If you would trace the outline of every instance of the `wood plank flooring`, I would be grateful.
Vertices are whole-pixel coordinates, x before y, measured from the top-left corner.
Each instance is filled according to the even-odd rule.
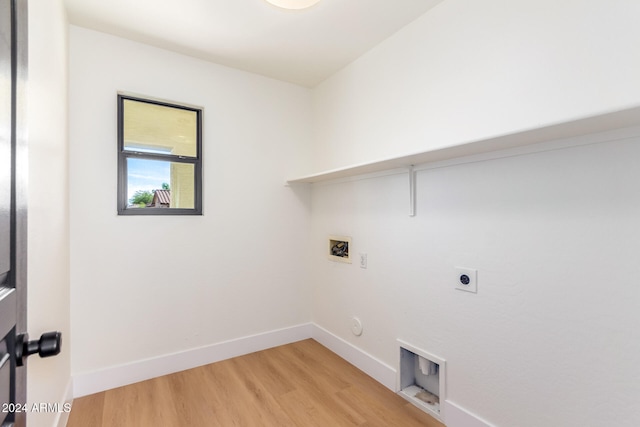
[[[262,427],[309,426],[328,427],[349,426],[410,427],[414,426],[445,427],[441,423],[404,400],[312,339],[266,350],[80,398],[74,401],[67,427],[110,427],[237,426]]]

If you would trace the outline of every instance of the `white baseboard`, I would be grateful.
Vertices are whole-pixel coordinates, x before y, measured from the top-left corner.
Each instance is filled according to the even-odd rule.
[[[495,427],[489,423],[456,404],[448,400],[444,401],[444,413],[447,418],[443,420],[447,427]]]
[[[312,338],[364,372],[392,391],[398,392],[397,386],[396,368],[390,366],[316,324],[312,324]],[[493,427],[492,425],[471,413],[453,402],[445,400],[442,410],[442,421],[449,427]]]
[[[67,405],[71,406],[73,399],[73,385],[71,377],[67,383],[67,384],[63,398],[61,404],[63,408]],[[66,427],[70,413],[62,411],[57,413],[56,419],[54,421],[53,425],[59,427]]]
[[[311,337],[315,340],[364,372],[392,391],[397,392],[396,387],[396,369],[388,365],[371,355],[358,348],[316,324],[312,324],[312,333]]]
[[[370,376],[393,392],[397,392],[396,368],[392,367],[341,338],[316,324],[309,323],[227,341],[208,346],[130,363],[92,372],[74,375],[67,387],[65,402],[70,402],[73,397],[80,397],[118,387],[204,365],[262,350],[306,339],[312,338]],[[494,427],[450,400],[445,400],[442,413],[444,423],[449,427]],[[61,412],[55,425],[61,427],[66,426],[68,414]]]
[[[266,349],[310,338],[312,333],[312,324],[303,324],[295,326],[227,341],[199,348],[120,365],[97,371],[73,375],[73,396],[77,398],[83,396],[173,373]]]

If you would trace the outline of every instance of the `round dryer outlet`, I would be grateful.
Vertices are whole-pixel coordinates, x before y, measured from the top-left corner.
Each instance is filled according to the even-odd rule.
[[[359,336],[363,333],[363,329],[362,323],[359,318],[354,316],[351,320],[351,330],[354,335]]]

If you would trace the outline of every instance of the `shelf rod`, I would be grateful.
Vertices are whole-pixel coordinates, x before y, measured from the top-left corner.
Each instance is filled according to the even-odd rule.
[[[416,214],[416,174],[414,170],[414,165],[408,166],[409,184],[409,195],[410,203],[409,216],[413,218]]]

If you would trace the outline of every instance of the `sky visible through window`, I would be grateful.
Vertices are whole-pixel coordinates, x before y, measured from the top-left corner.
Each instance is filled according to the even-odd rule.
[[[162,183],[170,184],[170,166],[171,162],[143,159],[129,158],[127,163],[128,169],[128,181],[127,198],[129,201],[138,190],[153,192],[153,190],[162,189]]]

